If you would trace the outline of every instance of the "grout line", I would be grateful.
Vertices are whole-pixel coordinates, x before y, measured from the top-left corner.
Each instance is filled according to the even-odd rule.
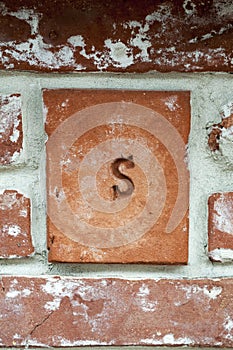
[[[1,93],[8,93],[21,92],[23,101],[24,143],[24,151],[21,164],[11,167],[0,169],[0,188],[12,188],[17,189],[30,197],[32,201],[32,234],[37,254],[29,259],[0,260],[0,269],[2,274],[27,275],[33,274],[37,276],[45,274],[53,274],[82,277],[115,277],[139,279],[146,278],[168,278],[227,277],[232,276],[232,264],[214,264],[209,261],[204,247],[207,242],[207,198],[212,192],[232,190],[233,172],[223,167],[220,163],[212,158],[206,147],[207,136],[205,127],[209,119],[214,120],[219,118],[219,110],[224,103],[232,97],[231,93],[233,86],[232,75],[225,73],[146,73],[142,74],[82,73],[58,75],[59,74],[11,73],[0,71],[2,82]],[[164,90],[176,91],[181,90],[191,90],[192,122],[189,144],[190,172],[190,223],[189,262],[188,266],[168,266],[133,264],[126,265],[116,264],[63,264],[59,263],[49,264],[46,257],[46,223],[45,215],[46,191],[45,164],[42,166],[45,156],[44,143],[45,139],[42,102],[41,97],[41,88],[78,88],[127,89]]]

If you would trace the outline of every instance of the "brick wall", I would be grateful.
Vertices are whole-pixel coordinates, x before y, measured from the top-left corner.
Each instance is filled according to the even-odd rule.
[[[232,24],[233,10],[231,1],[169,1],[123,2],[85,2],[53,1],[45,8],[41,1],[0,2],[1,85],[0,90],[0,266],[1,279],[0,300],[0,344],[1,348],[56,347],[64,348],[110,346],[152,346],[233,347],[233,181],[232,134],[233,116],[232,45]]]

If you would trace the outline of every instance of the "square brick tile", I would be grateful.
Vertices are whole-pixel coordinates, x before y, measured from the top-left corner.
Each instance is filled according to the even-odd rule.
[[[190,124],[190,92],[121,91],[107,90],[60,90],[44,90],[43,95],[45,108],[47,112],[46,123],[46,131],[49,137],[47,145],[48,248],[50,261],[72,262],[186,264],[188,257],[188,206],[189,176],[185,160]]]
[[[23,134],[22,129],[22,121],[21,102],[21,98],[19,94],[14,94],[10,95],[0,95],[0,165],[6,165],[11,163],[16,160],[18,155],[22,149]]]
[[[208,232],[209,238],[209,256],[211,260],[219,262],[224,262],[233,261],[233,192],[229,192],[225,193],[216,193],[209,197],[208,205],[209,207],[209,228]]]
[[[0,241],[1,239],[0,248],[0,258],[6,258],[23,257],[30,256],[34,251],[32,244],[30,229],[30,199],[21,194],[16,191],[8,190],[1,194],[0,195]]]

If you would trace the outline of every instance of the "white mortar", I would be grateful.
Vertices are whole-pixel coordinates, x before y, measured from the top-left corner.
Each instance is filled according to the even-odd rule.
[[[219,160],[214,158],[208,148],[206,126],[220,121],[220,113],[224,106],[232,100],[233,83],[231,74],[181,74],[177,73],[165,74],[154,73],[148,74],[121,74],[79,73],[67,75],[1,72],[1,94],[21,93],[23,110],[24,151],[19,163],[14,166],[0,168],[0,190],[7,189],[16,189],[30,197],[32,202],[32,235],[37,254],[29,259],[1,260],[1,274],[28,275],[55,274],[82,277],[118,277],[134,279],[155,278],[191,278],[232,276],[232,264],[214,264],[209,261],[207,254],[207,204],[208,196],[214,192],[233,191],[233,173],[225,169]],[[45,164],[44,142],[46,138],[44,131],[44,119],[41,92],[42,88],[54,89],[63,88],[69,88],[159,90],[191,90],[192,118],[192,128],[189,140],[190,200],[189,264],[185,266],[126,265],[70,264],[48,264],[46,254],[46,211]]]

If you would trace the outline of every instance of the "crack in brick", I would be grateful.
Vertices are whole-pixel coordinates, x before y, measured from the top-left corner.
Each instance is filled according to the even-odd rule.
[[[44,317],[42,321],[34,326],[32,330],[29,334],[31,337],[33,334],[36,330],[37,329],[45,323],[50,317],[53,313],[55,311],[53,311],[50,313],[45,317]]]
[[[59,310],[61,310],[62,306],[62,304],[66,302],[68,300],[69,305],[69,309],[72,310],[72,305],[70,300],[71,299],[66,296],[65,297],[61,299],[60,304],[60,306],[58,310],[52,310],[48,315],[43,318],[41,322],[35,325],[29,334],[29,336],[33,336],[34,333],[39,327],[44,325],[44,323],[48,321],[48,320],[52,315],[53,314]]]

